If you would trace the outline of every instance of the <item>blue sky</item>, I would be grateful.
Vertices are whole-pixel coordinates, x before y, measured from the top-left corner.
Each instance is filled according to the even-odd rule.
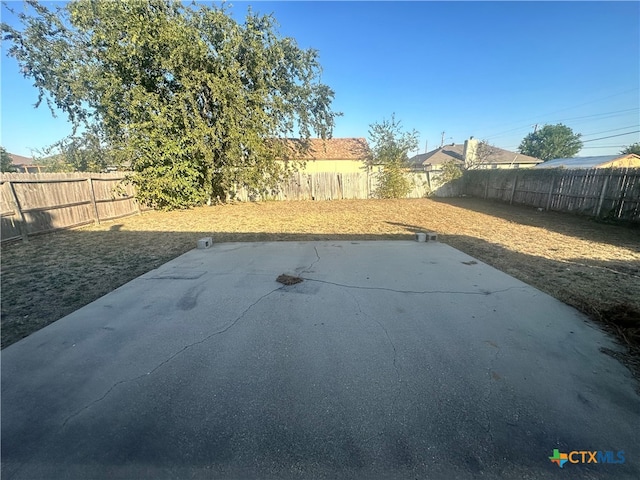
[[[439,147],[444,130],[445,143],[461,143],[471,136],[514,151],[524,136],[533,130],[533,125],[564,123],[583,136],[584,146],[580,156],[616,154],[625,146],[640,140],[640,44],[640,2],[255,2],[231,1],[233,14],[241,20],[249,5],[259,13],[273,13],[279,23],[281,35],[294,37],[301,47],[318,49],[323,70],[322,81],[335,90],[334,108],[345,115],[337,119],[334,137],[368,137],[369,124],[389,118],[393,112],[406,129],[415,129],[420,133],[419,152]],[[10,152],[25,156],[64,137],[71,130],[63,115],[53,119],[46,105],[33,109],[38,93],[29,80],[21,77],[16,62],[8,57],[3,43],[1,69],[1,143]],[[1,20],[15,24],[3,5]],[[14,8],[22,9],[21,2],[10,2]]]

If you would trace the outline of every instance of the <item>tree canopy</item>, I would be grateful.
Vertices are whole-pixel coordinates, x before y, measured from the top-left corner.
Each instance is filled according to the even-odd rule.
[[[12,160],[8,153],[4,147],[0,147],[0,172],[15,172],[16,170],[12,163]]]
[[[41,151],[38,159],[39,163],[45,165],[48,172],[105,172],[110,167],[118,167],[118,161],[114,158],[113,153],[101,139],[100,132],[95,129],[88,129],[77,135],[71,135],[45,148]]]
[[[243,24],[233,20],[226,7],[184,5],[175,0],[133,0],[125,2],[79,0],[53,10],[29,0],[30,14],[20,13],[21,30],[2,23],[4,39],[12,42],[8,54],[16,59],[24,75],[32,79],[39,92],[39,100],[62,109],[75,127],[89,128],[102,149],[109,152],[113,161],[126,162],[133,171],[131,178],[143,203],[162,208],[181,208],[232,195],[236,186],[245,186],[259,194],[272,189],[283,173],[283,167],[275,160],[293,156],[276,138],[330,137],[337,114],[330,108],[335,92],[319,81],[321,72],[317,50],[299,48],[295,40],[279,36],[275,19],[269,15],[258,15],[249,10]]]
[[[417,148],[418,140],[418,131],[403,131],[400,121],[396,120],[393,114],[390,120],[383,119],[381,123],[370,124],[369,135],[372,146],[372,153],[371,164],[381,167],[376,195],[381,198],[403,198],[411,191],[411,183],[406,175],[408,152]]]
[[[620,153],[621,154],[633,154],[640,155],[640,142],[626,146]]]
[[[526,136],[522,141],[519,147],[519,152],[523,154],[531,156],[546,161],[556,158],[567,158],[575,156],[581,149],[583,144],[580,139],[581,135],[574,133],[572,129],[560,123],[555,125],[544,125],[541,129]]]

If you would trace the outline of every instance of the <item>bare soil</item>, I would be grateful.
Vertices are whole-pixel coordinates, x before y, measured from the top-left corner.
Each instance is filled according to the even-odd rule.
[[[637,367],[640,349],[640,228],[599,223],[588,218],[469,198],[440,200],[424,199],[334,201],[318,202],[308,201],[241,203],[170,212],[150,212],[89,227],[32,237],[28,243],[19,242],[2,245],[1,286],[2,290],[1,343],[5,347],[109,292],[132,279],[195,247],[197,240],[203,236],[213,236],[215,242],[243,241],[412,239],[415,231],[436,231],[440,240],[533,286],[584,312],[617,336],[633,355],[626,355],[626,364]]]

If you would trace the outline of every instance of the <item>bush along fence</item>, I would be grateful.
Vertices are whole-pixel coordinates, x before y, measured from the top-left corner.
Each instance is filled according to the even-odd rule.
[[[55,230],[80,226],[140,213],[141,208],[135,198],[134,186],[122,183],[124,177],[122,173],[91,174],[85,173],[50,174],[24,174],[2,173],[0,177],[0,193],[1,237],[2,241],[21,239],[26,240],[28,236]]]
[[[484,170],[466,171],[463,176],[456,184],[456,193],[487,199],[491,199],[556,211],[575,213],[605,219],[627,222],[640,222],[640,169],[614,169],[586,169],[582,170],[564,169],[518,170]]]

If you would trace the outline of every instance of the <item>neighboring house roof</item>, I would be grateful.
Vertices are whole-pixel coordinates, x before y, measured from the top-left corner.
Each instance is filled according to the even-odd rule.
[[[439,148],[430,152],[412,157],[409,162],[412,167],[438,166],[447,161],[452,161],[459,164],[464,164],[464,144],[451,144]],[[526,155],[491,146],[491,153],[484,163],[489,164],[507,164],[540,163],[542,160]]]
[[[16,166],[20,166],[24,165],[27,166],[32,165],[36,165],[33,158],[26,157],[10,153],[8,153],[9,156],[12,160],[12,165]]]
[[[595,156],[584,157],[562,158],[553,159],[535,166],[535,168],[566,168],[581,169],[596,168],[618,160],[629,159],[640,159],[640,156],[633,154],[619,154],[617,155]]]
[[[448,145],[426,153],[417,155],[409,159],[410,166],[421,167],[429,165],[433,166],[442,164],[447,161],[452,161],[460,164],[464,164],[463,149],[465,145],[452,145]]]
[[[46,167],[41,163],[37,163],[33,158],[25,157],[20,155],[14,154],[7,152],[12,161],[12,165],[18,172],[31,173],[38,173],[42,171]]]
[[[516,163],[520,164],[527,163],[532,163],[537,164],[542,163],[542,160],[537,158],[526,155],[516,152],[510,151],[496,147],[490,147],[493,151],[492,155],[487,159],[487,163],[504,164],[509,164]]]
[[[359,160],[363,161],[369,158],[370,154],[370,150],[366,139],[362,138],[334,138],[325,140],[314,138],[308,140],[309,145],[309,149],[307,153],[296,159],[301,160]],[[302,145],[306,141],[294,139],[286,139],[291,146],[296,145]]]

